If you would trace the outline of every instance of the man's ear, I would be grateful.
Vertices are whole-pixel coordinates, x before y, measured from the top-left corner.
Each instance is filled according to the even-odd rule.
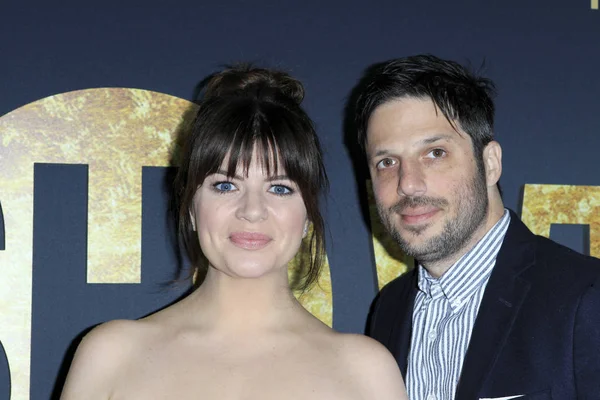
[[[501,147],[499,143],[495,141],[492,141],[486,145],[483,151],[483,161],[485,169],[486,179],[487,186],[492,186],[496,185],[500,178],[502,171],[502,151]]]

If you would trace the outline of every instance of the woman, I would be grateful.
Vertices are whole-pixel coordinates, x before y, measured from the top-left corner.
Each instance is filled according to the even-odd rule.
[[[327,185],[319,143],[310,120],[300,106],[304,94],[302,85],[285,73],[249,67],[237,67],[218,73],[208,80],[191,135],[187,141],[177,179],[180,208],[180,230],[194,265],[207,261],[204,280],[192,294],[174,305],[138,321],[113,321],[95,328],[78,347],[61,399],[379,399],[406,399],[402,378],[393,357],[378,343],[361,335],[336,333],[305,310],[296,300],[288,283],[287,264],[298,251],[305,236],[313,253],[299,288],[305,289],[316,280],[320,269],[324,227],[318,204],[320,193]]]

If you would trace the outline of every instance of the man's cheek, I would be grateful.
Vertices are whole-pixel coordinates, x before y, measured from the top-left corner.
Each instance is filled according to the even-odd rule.
[[[373,191],[378,203],[388,203],[392,202],[396,194],[396,189],[390,179],[383,179],[379,178],[374,181],[373,186]]]

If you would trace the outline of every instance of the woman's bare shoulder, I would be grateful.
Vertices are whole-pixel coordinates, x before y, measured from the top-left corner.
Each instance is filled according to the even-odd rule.
[[[128,355],[140,350],[146,342],[150,341],[156,329],[150,321],[144,320],[114,320],[102,324],[96,327],[85,336],[76,352],[84,355],[91,354],[100,357],[109,361],[113,358],[117,361]]]
[[[114,320],[100,325],[91,330],[82,340],[78,347],[72,362],[63,391],[61,399],[105,399],[109,398],[111,391],[121,374],[133,360],[143,353],[143,348],[151,343],[152,327],[146,321]]]
[[[365,360],[386,366],[398,367],[392,355],[384,346],[375,340],[364,335],[358,334],[352,334],[338,333],[336,340],[338,343],[337,348],[340,356],[349,362],[355,362],[362,364]]]
[[[405,386],[400,371],[396,361],[390,352],[381,344],[373,339],[363,335],[357,334],[338,334],[338,344],[336,347],[341,361],[360,384],[361,388],[367,397],[376,394],[378,399],[407,399],[406,395]]]

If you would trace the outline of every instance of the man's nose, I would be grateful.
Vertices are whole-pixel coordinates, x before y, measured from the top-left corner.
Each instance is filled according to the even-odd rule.
[[[397,193],[401,196],[419,196],[425,194],[426,190],[426,186],[425,177],[420,165],[416,162],[403,161],[400,170],[398,180]]]

